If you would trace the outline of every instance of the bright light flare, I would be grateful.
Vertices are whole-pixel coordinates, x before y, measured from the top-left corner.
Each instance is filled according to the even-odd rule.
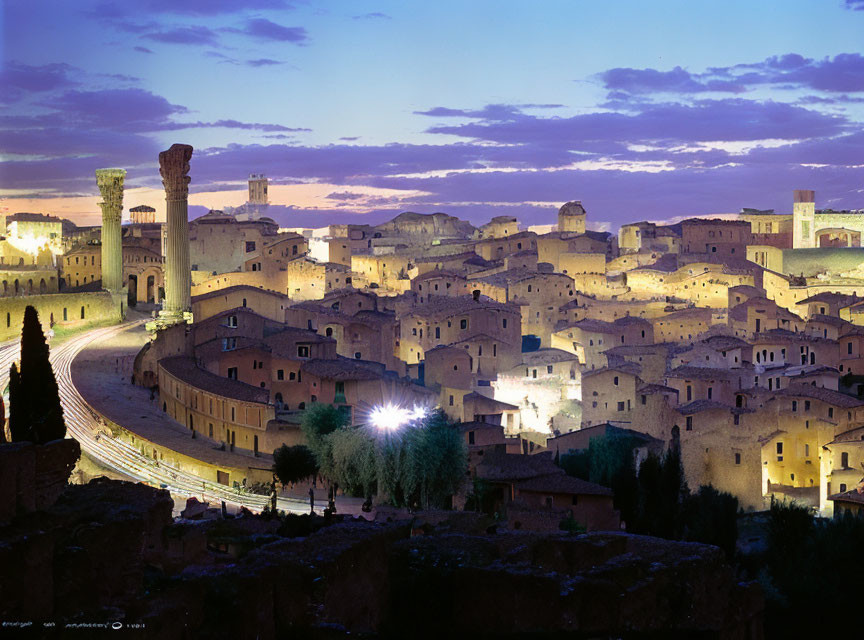
[[[427,409],[421,406],[415,406],[411,409],[390,404],[375,406],[369,413],[369,420],[372,425],[381,430],[393,432],[415,421],[423,419],[428,413]]]

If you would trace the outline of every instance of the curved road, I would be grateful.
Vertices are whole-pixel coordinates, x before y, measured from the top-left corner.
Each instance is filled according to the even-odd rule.
[[[172,494],[188,497],[193,496],[217,504],[221,501],[238,508],[242,506],[254,511],[261,511],[269,501],[268,497],[244,492],[240,494],[230,488],[156,461],[142,454],[128,443],[113,437],[100,416],[81,396],[71,379],[71,364],[78,353],[94,342],[104,340],[119,332],[145,322],[136,320],[109,327],[93,329],[72,337],[51,350],[51,359],[59,389],[69,436],[78,440],[83,451],[105,466],[132,480],[168,489]],[[19,341],[0,343],[0,389],[6,389],[10,364],[19,357]],[[309,513],[309,503],[301,500],[278,497],[278,508],[287,512]]]

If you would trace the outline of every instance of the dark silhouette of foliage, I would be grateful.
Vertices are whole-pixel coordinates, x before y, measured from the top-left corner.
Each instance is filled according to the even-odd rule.
[[[15,434],[13,440],[25,439],[41,444],[66,437],[66,429],[59,394],[59,390],[49,358],[49,349],[35,307],[26,306],[22,331],[20,368],[17,372],[17,382],[13,400],[11,376],[14,372],[10,372],[10,423],[14,423]]]
[[[27,408],[22,396],[21,382],[17,364],[13,363],[10,368],[9,394],[10,404],[10,411],[9,424],[10,438],[12,442],[34,441],[34,437],[32,431],[32,425],[27,414]]]
[[[717,546],[724,550],[730,559],[734,557],[738,533],[737,527],[738,507],[738,499],[731,494],[718,491],[712,486],[702,486],[693,494],[685,497],[683,507],[683,520],[684,526],[683,539]]]
[[[318,466],[314,455],[310,449],[303,445],[288,446],[284,444],[273,452],[274,461],[273,470],[279,480],[284,484],[291,484],[302,481],[315,476],[318,471]]]

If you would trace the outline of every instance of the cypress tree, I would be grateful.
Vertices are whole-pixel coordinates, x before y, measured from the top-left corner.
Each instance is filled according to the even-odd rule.
[[[29,408],[22,393],[20,377],[17,364],[13,363],[10,368],[9,394],[10,404],[10,415],[9,424],[10,438],[12,442],[21,442],[28,441],[32,442],[34,438],[31,427],[32,423],[30,419]]]
[[[31,426],[33,440],[40,444],[65,437],[66,429],[59,394],[59,390],[49,358],[49,350],[35,307],[27,306],[25,310],[21,343],[20,398]]]

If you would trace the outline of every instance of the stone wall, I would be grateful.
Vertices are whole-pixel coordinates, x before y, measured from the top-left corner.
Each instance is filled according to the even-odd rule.
[[[105,291],[97,292],[63,293],[17,297],[0,298],[0,341],[14,339],[20,336],[25,307],[29,305],[37,309],[43,328],[47,331],[53,324],[66,327],[80,326],[96,322],[121,322],[125,311],[125,295],[111,295]]]

